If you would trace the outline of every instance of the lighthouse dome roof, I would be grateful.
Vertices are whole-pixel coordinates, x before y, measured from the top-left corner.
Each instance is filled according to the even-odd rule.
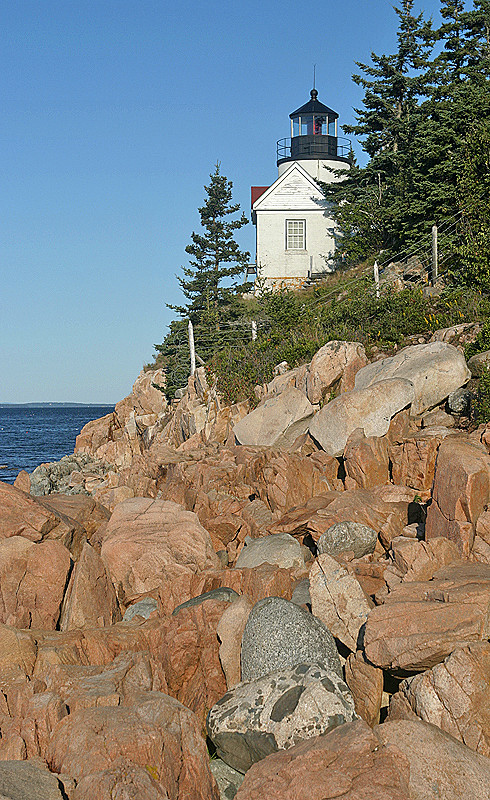
[[[290,118],[307,115],[308,114],[319,114],[326,115],[330,118],[336,119],[339,115],[333,110],[322,103],[318,99],[318,93],[316,89],[312,89],[310,92],[311,98],[308,102],[290,114]]]

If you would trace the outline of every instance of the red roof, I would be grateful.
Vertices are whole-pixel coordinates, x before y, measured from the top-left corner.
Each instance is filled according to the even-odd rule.
[[[252,209],[254,204],[259,198],[269,187],[270,186],[252,186],[251,189],[251,203]]]

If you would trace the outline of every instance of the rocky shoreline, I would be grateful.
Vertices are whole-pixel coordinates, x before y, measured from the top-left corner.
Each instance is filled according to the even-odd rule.
[[[178,400],[166,401],[162,371],[144,371],[113,413],[84,426],[72,455],[18,476],[14,486],[0,482],[0,798],[49,800],[256,800],[427,800],[431,798],[488,800],[490,789],[490,425],[471,430],[466,415],[473,382],[483,361],[467,366],[460,343],[474,332],[466,325],[442,331],[391,356],[370,361],[359,342],[329,342],[302,368],[279,366],[273,382],[256,388],[256,408],[245,402],[226,407],[200,367]]]

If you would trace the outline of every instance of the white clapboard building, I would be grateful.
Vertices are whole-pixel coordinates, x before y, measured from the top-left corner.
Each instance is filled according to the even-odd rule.
[[[295,288],[331,270],[331,259],[335,246],[335,225],[329,214],[329,208],[317,181],[330,182],[337,179],[330,169],[344,168],[349,165],[350,142],[343,138],[341,143],[338,136],[338,113],[319,102],[317,89],[312,89],[309,101],[291,114],[291,137],[277,141],[277,156],[278,178],[271,186],[252,186],[252,220],[256,227],[256,265],[257,277],[263,280],[266,286],[277,288],[284,286]]]

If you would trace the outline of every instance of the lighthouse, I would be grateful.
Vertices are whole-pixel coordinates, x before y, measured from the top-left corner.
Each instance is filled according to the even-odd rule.
[[[252,220],[256,227],[256,258],[257,276],[270,288],[298,288],[310,281],[332,271],[332,261],[336,240],[335,224],[329,213],[329,206],[317,181],[326,183],[338,180],[333,170],[349,168],[350,141],[338,135],[338,114],[318,100],[318,91],[312,88],[309,101],[290,114],[290,137],[277,140],[277,156],[278,178],[271,186],[252,186]]]

